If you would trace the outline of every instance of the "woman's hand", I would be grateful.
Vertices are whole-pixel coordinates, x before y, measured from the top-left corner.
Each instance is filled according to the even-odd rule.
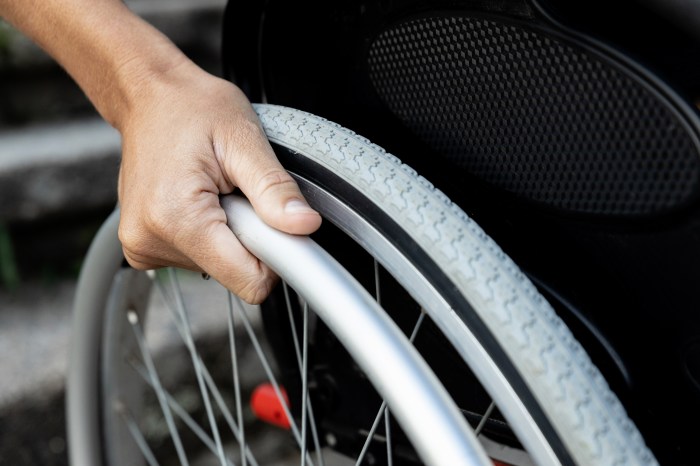
[[[163,266],[176,266],[206,272],[249,303],[260,303],[271,290],[276,278],[270,270],[242,246],[227,226],[225,213],[219,204],[219,195],[230,193],[238,188],[248,197],[257,213],[268,224],[287,233],[309,234],[319,227],[322,218],[305,203],[295,182],[278,162],[262,130],[256,114],[241,91],[232,84],[209,75],[187,61],[168,73],[168,79],[161,84],[150,84],[147,95],[143,95],[120,127],[123,137],[123,152],[119,183],[121,214],[119,233],[127,261],[136,268],[147,269]]]

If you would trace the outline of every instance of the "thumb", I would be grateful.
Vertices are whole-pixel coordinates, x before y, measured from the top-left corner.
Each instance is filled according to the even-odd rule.
[[[318,229],[321,223],[321,216],[309,206],[294,180],[278,161],[260,126],[255,124],[257,129],[254,136],[247,138],[247,144],[236,152],[230,150],[227,154],[232,160],[224,165],[228,178],[247,196],[257,214],[266,223],[275,228],[288,233],[302,235],[310,234]]]

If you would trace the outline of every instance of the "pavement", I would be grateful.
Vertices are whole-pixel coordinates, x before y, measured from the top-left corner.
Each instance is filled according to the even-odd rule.
[[[67,465],[64,407],[64,392],[68,345],[70,340],[71,308],[75,286],[74,282],[68,281],[47,286],[28,284],[11,293],[5,292],[0,293],[0,384],[0,465]]]
[[[115,204],[121,145],[119,133],[102,120],[94,117],[88,117],[59,122],[43,123],[15,129],[0,131],[0,218],[6,222],[39,220],[48,216],[75,213]]]

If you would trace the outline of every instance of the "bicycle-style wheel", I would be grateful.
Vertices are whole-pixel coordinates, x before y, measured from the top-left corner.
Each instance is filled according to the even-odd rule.
[[[292,109],[263,105],[255,107],[282,163],[294,174],[312,206],[327,220],[316,238],[380,302],[435,373],[492,458],[510,464],[652,464],[656,462],[620,404],[576,341],[529,281],[476,224],[429,183],[376,145],[326,120]],[[290,428],[295,453],[311,463],[419,464],[426,459],[406,418],[418,405],[396,401],[406,385],[384,386],[358,362],[358,347],[376,344],[360,331],[338,339],[338,328],[308,312],[308,297],[282,286],[260,310],[240,309],[236,314],[227,299],[213,305],[224,307],[221,323],[195,323],[190,316],[211,315],[210,304],[195,304],[208,310],[191,313],[195,299],[210,299],[215,284],[170,272],[167,280],[121,267],[114,219],[95,255],[108,255],[109,266],[95,258],[100,275],[86,267],[78,292],[76,334],[69,394],[70,447],[72,458],[98,464],[163,464],[173,459],[190,465],[188,450],[202,444],[220,464],[265,464],[269,446],[258,453],[249,440],[260,437],[247,432],[242,400],[253,388],[241,380],[240,366],[250,362],[235,351],[243,332],[252,340],[255,355],[264,354],[261,374],[281,402],[273,404],[279,421]],[[153,356],[167,326],[182,336],[184,361],[190,360],[190,370],[172,362],[176,351],[166,348],[167,358]],[[282,279],[321,283],[300,264],[281,273]],[[217,382],[213,366],[221,354],[227,354],[225,382]],[[158,322],[157,307],[173,308],[171,324]],[[229,330],[213,345],[203,343],[222,325]],[[373,389],[376,384],[391,402],[389,411]],[[183,379],[190,377],[195,392],[183,390]],[[257,252],[264,257],[270,244],[262,244]],[[187,403],[202,407],[201,419]],[[257,331],[253,316],[258,316],[264,332]],[[205,286],[188,298],[188,289]],[[196,327],[210,328],[197,337]],[[327,451],[333,451],[333,460],[323,459]],[[426,435],[436,426],[426,425]]]

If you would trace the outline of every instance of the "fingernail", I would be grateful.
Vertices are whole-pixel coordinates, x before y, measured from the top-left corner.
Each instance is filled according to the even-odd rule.
[[[291,214],[308,213],[316,213],[310,206],[303,201],[296,199],[291,199],[286,203],[285,208],[285,213]]]

